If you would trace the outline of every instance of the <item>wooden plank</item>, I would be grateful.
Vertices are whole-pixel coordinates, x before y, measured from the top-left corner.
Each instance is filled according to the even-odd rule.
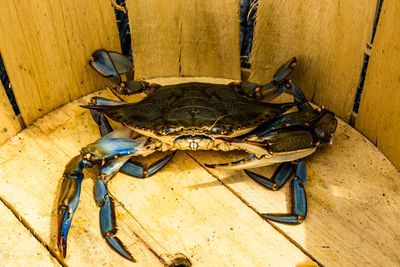
[[[357,131],[340,120],[333,145],[322,147],[314,154],[306,158],[308,176],[307,184],[308,212],[307,217],[303,223],[295,226],[273,223],[274,226],[288,236],[321,264],[325,266],[398,266],[400,262],[400,235],[397,230],[400,211],[399,205],[400,174],[384,155],[371,143]],[[280,191],[270,191],[250,179],[244,172],[210,169],[211,173],[259,213],[289,212],[291,208],[289,184],[285,185]],[[199,162],[218,163],[233,161],[245,157],[243,153],[229,153],[229,160],[225,154],[221,157],[218,153],[209,152],[205,153],[192,152],[193,157]],[[267,177],[271,176],[277,165],[274,165],[253,170]],[[205,184],[198,187],[208,187],[214,184]]]
[[[141,79],[155,77],[178,76],[207,76],[240,79],[239,29],[238,14],[239,4],[237,0],[214,1],[209,0],[203,1],[189,1],[183,0],[171,2],[164,0],[157,0],[147,1],[138,0],[126,2],[129,13],[136,78]]]
[[[0,230],[3,236],[0,240],[0,248],[1,246],[0,254],[2,266],[21,266],[25,265],[38,266],[60,266],[56,259],[52,257],[42,244],[40,244],[30,232],[21,223],[4,204],[0,201]]]
[[[57,231],[56,227],[57,221],[56,209],[58,196],[61,184],[60,178],[66,162],[78,153],[80,147],[97,139],[97,130],[94,126],[90,127],[92,121],[86,112],[78,106],[83,102],[73,102],[65,107],[57,110],[37,121],[35,125],[23,131],[0,148],[0,161],[4,163],[0,167],[0,193],[21,215],[54,253],[58,253],[56,242]],[[68,256],[65,263],[72,266],[85,265],[89,266],[110,265],[126,266],[129,262],[111,250],[102,237],[99,228],[99,210],[95,203],[93,196],[93,181],[89,179],[84,179],[80,202],[68,239]],[[119,236],[124,240],[136,259],[145,266],[163,266],[162,262],[148,249],[146,244],[136,235],[135,222],[127,212],[118,207],[117,211],[119,215]],[[65,149],[65,146],[59,146],[52,141],[57,137],[70,149]],[[71,128],[80,130],[71,132]],[[89,172],[86,177],[91,177]]]
[[[301,251],[238,199],[227,189],[219,184],[217,180],[184,153],[178,153],[177,157],[163,171],[149,179],[135,179],[119,174],[110,183],[111,194],[118,201],[117,214],[119,234],[141,266],[155,266],[172,263],[178,252],[186,255],[194,265],[228,266],[248,264],[262,266],[266,263],[273,266],[279,263],[292,266],[309,258]],[[56,110],[36,122],[34,126],[22,132],[0,148],[0,159],[9,158],[0,169],[0,192],[31,225],[35,231],[45,240],[51,250],[56,250],[56,203],[60,186],[60,176],[67,161],[79,151],[80,147],[93,141],[99,136],[95,123],[91,119],[88,111],[81,109],[78,105],[88,101],[88,96]],[[85,178],[80,202],[69,235],[68,256],[66,261],[70,266],[109,264],[121,266],[129,264],[109,248],[101,237],[98,225],[98,210],[93,200],[93,181]],[[211,184],[216,185],[208,188],[202,188],[201,184]],[[92,171],[87,171],[86,177],[96,176]],[[106,92],[99,95],[108,97],[112,94]],[[204,78],[203,82],[212,82]]]
[[[376,4],[376,0],[360,1],[342,1],[338,0],[321,2],[317,0],[303,2],[292,0],[283,1],[259,1],[251,60],[252,64],[250,80],[262,84],[268,82],[278,67],[292,57],[297,56],[298,64],[292,78],[304,91],[307,97],[317,104],[322,105],[333,111],[344,120],[348,121],[352,110],[354,98],[362,67],[365,48],[372,30]]]
[[[398,134],[400,131],[400,109],[399,105],[400,99],[399,83],[400,79],[400,53],[399,49],[400,45],[400,36],[392,34],[400,27],[400,4],[396,1],[384,1],[382,10],[370,59],[363,92],[361,100],[360,107],[355,126],[373,142],[393,163],[400,170],[400,144]]]
[[[0,82],[0,126],[1,124],[0,131],[0,145],[4,143],[7,139],[13,136],[18,132],[21,130],[21,126],[12,108],[8,98],[5,92],[3,85]]]
[[[53,109],[78,97],[103,87],[105,83],[88,65],[87,61],[93,51],[100,48],[106,48],[112,50],[120,50],[114,10],[108,0],[98,1],[94,0],[84,1],[75,0],[71,1],[51,1],[5,0],[0,2],[0,48],[7,72],[13,85],[13,89],[24,121],[28,126],[36,119]]]
[[[205,76],[236,79],[240,79],[240,63],[239,30],[239,0],[233,0],[218,1],[210,0],[203,1],[194,0],[180,0],[182,17],[181,20],[181,53],[180,57],[181,67],[181,76]]]

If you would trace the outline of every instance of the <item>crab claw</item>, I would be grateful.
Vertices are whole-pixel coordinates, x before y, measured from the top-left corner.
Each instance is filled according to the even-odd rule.
[[[66,257],[67,245],[67,240],[68,232],[70,228],[73,216],[79,202],[79,198],[81,190],[81,184],[83,177],[82,171],[87,162],[83,159],[82,155],[78,155],[71,160],[67,165],[64,172],[62,184],[61,191],[58,203],[58,237],[57,241],[58,247],[64,258]]]

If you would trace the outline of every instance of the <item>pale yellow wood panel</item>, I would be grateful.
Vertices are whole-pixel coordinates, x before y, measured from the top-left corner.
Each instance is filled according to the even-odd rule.
[[[3,236],[0,239],[0,243],[1,251],[0,249],[1,265],[4,266],[24,266],[28,265],[35,266],[61,266],[57,261],[35,237],[30,233],[4,204],[0,202],[0,230]]]
[[[97,139],[98,133],[88,113],[78,106],[83,102],[72,102],[66,106],[53,112],[36,122],[34,126],[25,130],[10,140],[0,148],[0,160],[2,164],[0,170],[0,192],[31,226],[34,230],[46,243],[53,252],[58,253],[56,246],[57,201],[61,184],[60,178],[66,163],[79,152],[79,148]],[[99,226],[99,209],[95,203],[93,195],[93,182],[90,178],[84,180],[80,201],[68,238],[68,254],[65,261],[69,266],[94,265],[110,265],[127,266],[132,264],[113,252],[102,237]],[[124,209],[118,206],[119,220],[119,229],[118,234],[138,261],[145,266],[162,266],[162,262],[158,258],[136,234],[135,221]],[[91,177],[94,173],[88,172],[86,176]],[[64,143],[63,147],[57,144]]]
[[[356,122],[356,127],[372,141],[393,163],[400,170],[400,143],[399,139],[400,125],[400,49],[400,36],[397,34],[400,26],[400,3],[397,1],[385,1],[383,6],[367,72],[365,84],[361,100],[359,112]]]
[[[0,144],[2,144],[9,138],[13,136],[18,132],[22,129],[21,128],[19,121],[18,121],[12,108],[8,98],[5,92],[3,85],[0,82],[0,126],[1,124],[0,131]]]
[[[102,47],[112,50],[119,50],[119,42],[114,10],[108,0],[97,1],[93,0],[87,1],[50,1],[6,0],[0,2],[0,49],[21,113],[22,117],[26,124],[30,124],[37,118],[57,107],[87,93],[104,87],[104,80],[99,78],[87,64],[88,59],[93,51]]]
[[[179,11],[180,5],[180,1],[161,0],[128,0],[127,4],[132,40],[132,50],[134,62],[136,79],[142,79],[151,77],[174,76],[179,76],[180,38],[180,15]]]
[[[303,89],[307,98],[313,99],[314,102],[331,110],[348,122],[352,109],[356,90],[362,67],[365,49],[372,29],[376,4],[376,0],[360,1],[341,1],[337,0],[331,1],[303,1],[286,0],[282,1],[260,1],[257,13],[257,20],[255,28],[253,49],[251,59],[252,64],[250,80],[259,83],[265,83],[269,81],[278,67],[292,57],[297,56],[298,64],[294,73],[290,78]]]
[[[169,250],[184,254],[192,262],[193,266],[294,266],[298,263],[309,259],[306,255],[240,200],[184,152],[178,152],[168,165],[161,171],[148,179],[134,179],[128,176],[120,174],[110,182],[110,189],[112,193],[137,219],[144,229]]]
[[[288,236],[324,266],[398,266],[400,262],[400,235],[398,231],[398,224],[400,196],[400,174],[390,162],[377,148],[358,132],[340,120],[333,144],[322,147],[313,154],[305,159],[308,174],[306,187],[308,207],[308,215],[301,225],[288,225],[273,223],[277,228]],[[209,169],[222,183],[234,192],[259,213],[291,212],[290,183],[286,184],[280,191],[271,191],[253,181],[242,171],[233,171],[217,169]],[[242,153],[197,153],[191,152],[195,159],[202,163],[220,163],[227,162],[226,154],[230,155],[230,161],[241,159],[247,154]],[[270,177],[278,164],[252,170],[265,176]],[[198,185],[199,188],[216,186],[218,182]]]
[[[239,1],[235,0],[222,0],[224,1],[205,0],[201,1],[197,0],[180,0],[182,17],[181,20],[181,53],[180,57],[181,67],[181,76],[202,76],[240,79],[240,58],[239,35]]]
[[[177,1],[155,0],[149,1],[138,0],[126,2],[129,12],[135,70],[136,79],[172,76],[203,76],[224,77],[240,79],[239,31],[239,24],[238,20],[239,4],[237,0],[212,1]]]
[[[117,204],[117,216],[119,235],[142,266],[155,266],[165,263],[170,264],[176,253],[184,253],[195,265],[219,266],[246,265],[246,264],[262,266],[267,264],[275,267],[278,262],[290,267],[309,258],[238,199],[228,190],[184,153],[179,153],[171,164],[151,179],[136,179],[118,174],[110,185],[111,193],[127,210]],[[72,156],[78,153],[80,147],[93,141],[99,137],[96,125],[91,119],[88,111],[81,109],[79,105],[88,101],[88,97],[69,104],[47,115],[35,123],[35,125],[13,138],[0,148],[1,160],[6,160],[0,170],[0,191],[31,225],[37,234],[43,238],[52,250],[56,250],[56,205],[61,183],[59,179],[65,165]],[[107,246],[100,233],[98,223],[98,210],[93,199],[92,179],[84,179],[81,201],[76,212],[69,236],[67,263],[72,266],[109,264],[124,266],[130,264]],[[213,184],[217,186],[206,189],[197,188],[199,184]],[[109,91],[98,94],[104,97],[110,96]],[[96,176],[90,170],[85,177]],[[152,254],[147,248],[151,248]]]

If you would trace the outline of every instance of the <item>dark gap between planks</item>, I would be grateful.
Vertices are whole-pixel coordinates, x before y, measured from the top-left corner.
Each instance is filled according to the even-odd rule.
[[[372,32],[371,37],[369,41],[366,45],[366,50],[364,53],[364,58],[359,80],[357,87],[355,98],[354,100],[352,113],[350,116],[349,123],[353,128],[355,125],[356,117],[358,113],[360,104],[366,76],[371,52],[378,24],[383,3],[384,0],[378,0],[377,5],[377,7],[375,17],[373,24]]]

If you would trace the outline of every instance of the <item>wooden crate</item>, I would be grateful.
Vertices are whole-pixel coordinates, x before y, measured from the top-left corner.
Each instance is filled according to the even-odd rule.
[[[166,266],[183,255],[195,266],[398,266],[400,262],[398,223],[400,196],[400,143],[396,135],[400,130],[400,36],[395,34],[400,26],[400,4],[393,0],[384,1],[375,39],[371,50],[371,36],[377,1],[310,1],[303,3],[292,0],[279,1],[259,1],[252,54],[251,82],[267,83],[277,67],[292,56],[297,56],[299,63],[292,77],[316,104],[325,106],[341,117],[333,146],[325,146],[305,160],[309,171],[307,188],[309,213],[305,222],[297,227],[265,221],[260,215],[269,212],[284,212],[291,207],[288,186],[278,192],[271,192],[255,183],[241,171],[230,171],[204,168],[202,162],[222,162],[239,158],[242,153],[181,152],[160,172],[148,179],[135,179],[119,173],[108,185],[117,203],[117,216],[119,235],[137,260],[136,266]],[[62,172],[66,163],[85,145],[99,138],[99,133],[88,112],[79,107],[94,95],[115,98],[108,90],[93,92],[105,87],[105,83],[88,67],[87,60],[93,51],[102,47],[119,52],[120,48],[112,0],[50,1],[2,0],[0,4],[0,49],[21,113],[19,117],[14,115],[3,88],[0,88],[0,143],[0,229],[3,234],[0,240],[0,255],[2,266],[21,266],[29,263],[42,266],[62,265],[77,266],[127,266],[134,265],[113,252],[100,235],[98,210],[93,199],[93,180],[84,179],[80,203],[70,230],[67,259],[62,259],[56,247],[56,212]],[[153,79],[163,85],[187,81],[202,81],[222,83],[240,79],[238,0],[179,0],[175,1],[157,0],[140,1],[127,0],[131,31],[136,79]],[[359,113],[354,128],[348,126],[365,53],[371,54]],[[266,174],[271,174],[275,166],[262,168]]]

